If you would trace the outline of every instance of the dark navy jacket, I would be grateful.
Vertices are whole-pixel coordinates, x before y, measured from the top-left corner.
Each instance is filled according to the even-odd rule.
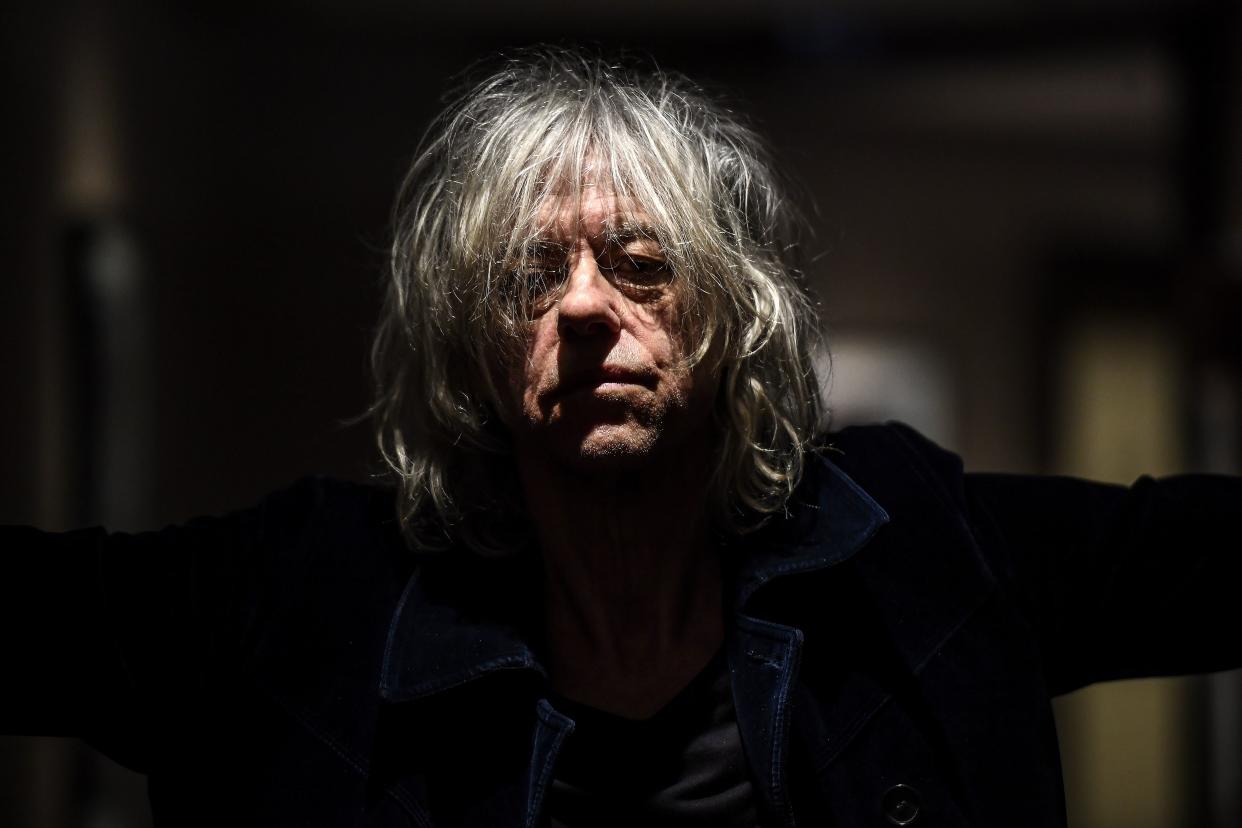
[[[548,703],[537,635],[538,578],[523,558],[484,562],[461,555],[416,564],[396,530],[391,492],[314,478],[276,495],[252,510],[141,535],[106,535],[97,529],[55,536],[19,528],[0,533],[0,614],[5,672],[0,688],[0,728],[14,732],[80,735],[126,765],[148,772],[156,825],[539,826],[559,748],[574,725]],[[1062,782],[1049,697],[1097,680],[1242,667],[1235,598],[1242,578],[1242,481],[1221,477],[1143,478],[1129,489],[1065,479],[963,474],[959,461],[901,425],[841,431],[811,468],[786,517],[728,551],[734,610],[726,644],[739,727],[756,790],[770,825],[1046,826],[1064,824]]]

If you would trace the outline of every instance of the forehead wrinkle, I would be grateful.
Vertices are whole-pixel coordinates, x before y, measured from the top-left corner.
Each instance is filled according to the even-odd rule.
[[[545,205],[541,212],[538,231],[530,238],[533,245],[562,245],[584,235],[591,241],[621,244],[646,240],[659,242],[663,236],[644,210],[627,208],[614,202],[602,210],[583,207],[583,200],[579,199],[574,205],[563,204],[555,215],[549,215],[549,211],[556,208]]]

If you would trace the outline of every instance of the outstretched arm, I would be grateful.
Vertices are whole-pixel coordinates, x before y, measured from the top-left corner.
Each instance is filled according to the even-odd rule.
[[[0,656],[5,668],[0,688],[0,732],[81,736],[128,766],[145,768],[153,736],[179,712],[176,706],[207,684],[223,663],[235,660],[254,625],[256,608],[262,606],[271,568],[263,565],[292,525],[287,493],[252,509],[224,517],[199,519],[160,531],[129,535],[88,529],[55,535],[27,527],[0,528]]]
[[[1242,479],[1210,475],[1190,475],[1157,480],[1144,476],[1128,488],[1066,478],[973,474],[965,477],[965,493],[976,536],[1002,570],[1001,574],[1037,629],[1050,690],[1060,694],[1097,681],[1131,677],[1205,672],[1242,666]]]

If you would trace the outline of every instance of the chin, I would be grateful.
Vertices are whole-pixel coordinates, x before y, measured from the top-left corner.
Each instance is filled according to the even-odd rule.
[[[580,473],[597,473],[604,474],[638,472],[651,465],[657,454],[660,442],[658,431],[637,427],[632,424],[598,425],[585,434],[577,435],[552,448],[552,454],[564,465]]]
[[[609,434],[592,433],[582,440],[574,453],[583,463],[590,464],[617,465],[647,464],[656,452],[658,441],[657,436],[643,433]]]

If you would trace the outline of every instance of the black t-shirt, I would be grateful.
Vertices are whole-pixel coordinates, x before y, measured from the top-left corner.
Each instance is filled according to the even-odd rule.
[[[726,660],[722,651],[666,706],[647,720],[632,720],[556,697],[553,704],[577,724],[563,746],[547,804],[553,828],[625,826],[722,826],[729,828],[755,828],[759,823],[736,720]]]

